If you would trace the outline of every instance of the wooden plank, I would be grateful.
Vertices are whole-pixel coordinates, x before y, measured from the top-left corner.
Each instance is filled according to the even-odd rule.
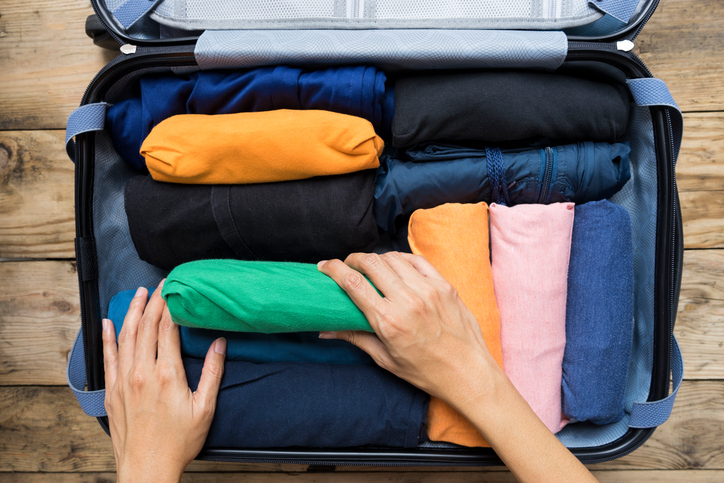
[[[114,470],[114,461],[110,441],[95,420],[83,414],[70,391],[64,387],[12,387],[0,387],[0,472],[24,471],[67,472],[102,472]],[[721,443],[721,436],[724,432],[724,381],[686,381],[680,390],[671,419],[657,430],[647,443],[633,453],[619,460],[592,466],[595,470],[614,469],[667,469],[671,470],[694,469],[724,469],[724,449]],[[283,465],[227,464],[195,461],[188,471],[273,471],[296,472],[303,471],[304,467],[297,465]],[[345,467],[342,471],[390,471],[384,468]],[[429,471],[430,468],[405,468],[404,471]],[[475,468],[463,468],[458,471],[471,471]]]
[[[724,323],[724,284],[724,250],[693,250],[684,252],[684,270],[675,332],[683,353],[686,377],[700,379],[724,379]]]
[[[685,111],[711,111],[724,109],[724,84],[721,80],[724,73],[724,51],[721,46],[724,45],[724,2],[717,0],[705,0],[694,2],[687,0],[662,0],[656,11],[635,41],[636,47],[635,51],[647,65],[654,75],[666,81],[671,92],[680,107]]]
[[[509,472],[495,471],[444,472],[432,469],[425,473],[415,472],[376,472],[372,475],[368,472],[356,473],[346,472],[341,476],[339,472],[323,473],[312,472],[290,473],[186,473],[182,479],[182,483],[218,483],[243,481],[249,483],[294,482],[323,483],[343,481],[351,483],[358,483],[370,481],[392,483],[438,482],[457,483],[475,482],[498,483],[517,482]],[[714,470],[650,471],[593,471],[594,476],[602,483],[625,483],[675,482],[718,483],[724,480],[724,471]],[[3,481],[7,483],[76,483],[109,483],[117,481],[115,473],[17,473],[4,476]]]
[[[70,349],[80,326],[80,315],[77,274],[74,262],[49,261],[45,262],[0,262],[0,384],[65,384],[65,367]]]
[[[74,167],[63,149],[64,131],[10,131],[0,133],[0,258],[19,258],[24,257],[47,258],[74,258]]]
[[[61,129],[65,127],[67,117],[79,104],[86,87],[97,72],[117,54],[97,47],[85,34],[85,18],[93,12],[88,0],[35,0],[24,2],[3,2],[0,6],[0,130],[21,129]]]
[[[78,105],[86,85],[101,68],[117,54],[95,47],[84,32],[84,20],[92,11],[86,0],[36,0],[32,2],[5,2],[0,9],[0,130],[19,129],[63,129],[68,115]],[[720,80],[724,72],[721,46],[724,42],[724,3],[714,0],[692,3],[687,0],[663,0],[637,40],[637,51],[655,74],[666,81],[680,106],[687,111],[719,110],[724,108],[724,84]]]
[[[73,166],[66,157],[63,145],[64,135],[63,131],[0,131],[0,258],[74,258]],[[680,191],[684,223],[685,243],[687,248],[724,248],[724,113],[694,113],[685,115],[686,130],[677,171],[678,186]]]

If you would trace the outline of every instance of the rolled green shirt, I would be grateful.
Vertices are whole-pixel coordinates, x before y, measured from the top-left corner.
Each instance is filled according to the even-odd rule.
[[[162,292],[174,322],[182,326],[242,332],[276,333],[289,332],[355,330],[373,331],[364,315],[341,288],[331,278],[320,272],[314,264],[283,262],[227,260],[202,260],[183,264],[175,268],[167,277]]]

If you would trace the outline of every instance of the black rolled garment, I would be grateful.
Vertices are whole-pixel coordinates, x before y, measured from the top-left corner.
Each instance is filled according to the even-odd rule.
[[[205,445],[211,448],[262,448],[285,447],[332,448],[370,445],[403,448],[414,447],[425,440],[425,425],[429,396],[413,386],[377,366],[362,366],[303,363],[273,363],[261,364],[227,361],[217,401],[216,411]],[[201,375],[204,359],[183,358],[183,362],[190,388],[195,391]]]
[[[334,258],[344,259],[348,254],[359,251],[371,251],[378,242],[378,232],[373,215],[375,170],[367,170],[343,175],[320,177],[295,181],[241,185],[187,185],[158,182],[147,176],[138,176],[129,180],[125,187],[125,208],[132,240],[141,259],[160,268],[171,270],[182,263],[204,259],[229,259],[310,262]]]
[[[408,147],[418,143],[437,141],[463,141],[487,143],[524,142],[570,143],[582,141],[613,142],[619,141],[627,131],[631,99],[627,89],[624,85],[602,83],[580,78],[551,73],[509,71],[505,72],[481,72],[445,74],[429,74],[399,78],[395,87],[395,111],[392,125],[393,147]]]

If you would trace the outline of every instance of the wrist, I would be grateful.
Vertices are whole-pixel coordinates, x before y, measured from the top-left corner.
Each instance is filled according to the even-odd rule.
[[[117,483],[135,483],[152,481],[156,483],[178,483],[181,479],[186,466],[173,461],[169,461],[162,458],[151,457],[141,461],[117,462]]]

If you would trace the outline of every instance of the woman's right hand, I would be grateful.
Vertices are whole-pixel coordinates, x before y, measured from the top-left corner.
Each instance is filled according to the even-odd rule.
[[[404,253],[389,252],[382,255],[357,253],[351,255],[343,262],[339,260],[323,261],[318,264],[319,270],[333,278],[363,312],[376,333],[357,331],[321,332],[320,338],[339,338],[349,341],[367,352],[379,366],[410,382],[419,388],[456,406],[491,389],[487,383],[503,373],[488,351],[476,319],[459,297],[451,284],[423,257]],[[363,273],[385,297],[380,295],[362,275]]]

